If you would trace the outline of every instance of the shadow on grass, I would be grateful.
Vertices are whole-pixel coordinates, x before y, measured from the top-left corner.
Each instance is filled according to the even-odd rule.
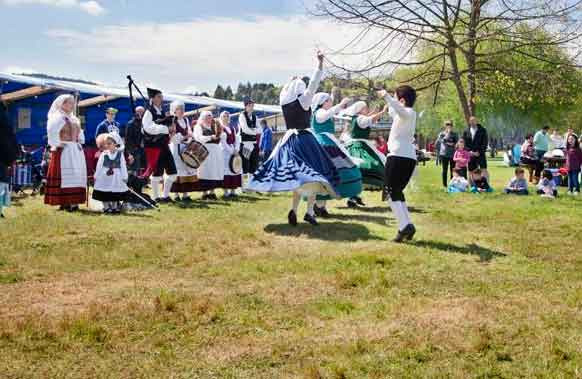
[[[87,209],[79,209],[76,213],[85,216],[91,216],[95,217],[96,216],[100,217],[123,218],[125,217],[130,218],[149,218],[153,217],[151,213],[157,211],[153,209],[151,210],[135,212],[126,212],[119,215],[105,215],[102,211],[98,211]],[[63,212],[64,215],[68,212]]]
[[[392,219],[386,216],[379,216],[363,214],[337,214],[331,213],[329,220],[352,221],[356,221],[370,223],[374,223],[380,225],[385,226],[389,225]]]
[[[298,236],[305,235],[310,238],[318,239],[328,241],[344,241],[348,242],[376,240],[383,241],[384,239],[377,236],[371,235],[369,230],[365,226],[357,224],[337,222],[324,222],[317,226],[312,226],[305,223],[301,223],[296,227],[291,226],[287,223],[283,224],[273,224],[267,225],[264,229],[265,232],[284,236]]]
[[[452,253],[478,256],[481,262],[488,262],[495,258],[503,257],[507,256],[507,254],[486,248],[473,243],[463,246],[459,246],[448,243],[436,241],[417,241],[410,244],[419,247],[439,250],[446,253]]]
[[[348,210],[352,210],[360,212],[369,213],[387,213],[391,212],[391,208],[387,206],[383,206],[365,207],[352,208],[345,206],[336,207],[336,209]],[[408,209],[410,213],[425,214],[428,212],[422,208],[420,208],[409,206]]]

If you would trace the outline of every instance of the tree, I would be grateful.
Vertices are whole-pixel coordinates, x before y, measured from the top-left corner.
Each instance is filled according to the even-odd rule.
[[[221,85],[217,85],[216,89],[215,89],[213,97],[217,99],[226,99],[225,95],[225,91]]]
[[[230,85],[228,85],[225,91],[224,95],[224,99],[228,100],[232,100],[234,97],[234,95],[232,89]]]
[[[509,55],[527,57],[538,61],[559,65],[567,64],[574,65],[580,51],[578,44],[582,33],[581,22],[581,0],[343,0],[318,0],[314,13],[345,24],[360,27],[360,32],[337,54],[344,55],[362,54],[368,58],[363,67],[353,68],[332,62],[336,66],[352,73],[360,73],[396,66],[423,67],[422,71],[405,81],[413,83],[422,82],[420,90],[434,87],[436,95],[442,82],[453,82],[465,119],[476,114],[478,96],[483,79],[503,68],[498,65],[499,58]],[[567,62],[556,62],[546,53],[557,47],[565,47],[572,52]],[[512,77],[518,74],[514,70],[505,73]]]

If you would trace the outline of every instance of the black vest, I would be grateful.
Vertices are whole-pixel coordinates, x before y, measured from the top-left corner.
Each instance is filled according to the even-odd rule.
[[[311,108],[306,111],[302,106],[298,98],[293,102],[282,106],[283,115],[286,123],[287,129],[295,129],[302,130],[310,128],[311,120]]]
[[[257,122],[256,116],[253,112],[252,117],[249,117],[247,112],[245,111],[244,110],[243,115],[245,117],[248,128],[255,130],[256,128],[256,120]],[[243,130],[241,130],[241,138],[242,142],[256,142],[257,139],[256,134],[245,134]]]
[[[144,138],[144,147],[162,147],[169,143],[169,136],[166,134],[150,135],[144,130],[142,125],[142,130]],[[166,117],[163,110],[159,111],[151,104],[148,108],[152,115],[153,122],[157,124],[166,124]]]

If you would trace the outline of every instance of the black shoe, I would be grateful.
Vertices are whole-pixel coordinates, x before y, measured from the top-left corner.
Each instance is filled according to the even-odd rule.
[[[365,206],[367,205],[363,202],[362,198],[358,197],[355,197],[354,199],[357,204],[361,206]]]
[[[165,204],[174,203],[174,200],[169,197],[165,197],[167,198],[160,198],[156,201],[161,204]]]
[[[393,241],[397,243],[401,243],[405,241],[406,240],[411,241],[414,236],[416,232],[416,230],[413,224],[408,224],[403,230],[399,231],[398,231],[397,235]]]
[[[319,225],[315,217],[311,215],[305,213],[304,220],[313,226],[317,226]]]
[[[67,207],[62,205],[61,206],[60,205],[58,209],[59,211],[63,211],[67,210]]]
[[[155,198],[154,201],[156,204],[160,204],[164,203],[164,199],[162,198]]]
[[[216,194],[212,193],[208,195],[208,197],[210,200],[214,200],[214,201],[218,200],[218,196],[217,198]]]
[[[65,208],[66,211],[70,213],[71,213],[75,212],[79,210],[79,207],[77,206],[69,206]]]
[[[185,203],[191,203],[192,201],[192,199],[188,196],[181,198],[181,201]]]
[[[288,212],[288,223],[292,226],[297,226],[298,222],[297,221],[297,217],[296,213],[292,210]]]
[[[357,204],[354,200],[350,199],[347,202],[348,209],[349,208],[357,208]]]
[[[317,217],[328,218],[331,216],[325,207],[322,207],[314,206],[314,210],[315,214]]]

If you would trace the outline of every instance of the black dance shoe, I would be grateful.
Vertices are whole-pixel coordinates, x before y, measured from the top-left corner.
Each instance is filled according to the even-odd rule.
[[[182,197],[181,200],[182,202],[187,203],[191,203],[192,201],[192,199],[188,196],[184,197]]]
[[[314,210],[315,214],[317,217],[321,217],[326,219],[331,217],[331,216],[325,207],[322,207],[314,206]]]
[[[350,198],[347,202],[347,207],[350,208],[357,208],[357,204],[355,200],[351,199]]]
[[[297,217],[296,213],[292,210],[288,212],[288,223],[292,226],[297,226],[298,222],[297,221]]]
[[[416,233],[416,229],[413,224],[408,224],[403,230],[399,231],[398,231],[397,235],[393,241],[397,243],[401,243],[405,241],[405,240],[409,241],[413,239],[413,238]]]
[[[216,194],[212,193],[208,195],[208,199],[216,201],[217,199],[218,201],[218,198]]]
[[[307,214],[305,214],[304,219],[305,222],[307,222],[313,226],[317,226],[319,225],[315,217],[311,215]]]
[[[354,199],[357,204],[358,205],[362,206],[366,206],[366,205],[363,201],[361,197],[355,197]]]

